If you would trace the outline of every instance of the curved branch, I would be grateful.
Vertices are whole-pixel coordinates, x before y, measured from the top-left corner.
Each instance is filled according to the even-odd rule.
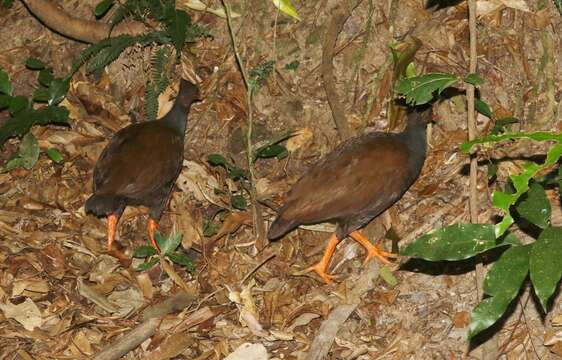
[[[334,72],[333,60],[335,53],[335,48],[338,35],[342,30],[345,23],[350,16],[352,12],[359,4],[361,0],[353,2],[351,5],[346,1],[341,2],[340,6],[335,8],[332,12],[332,18],[328,26],[327,32],[325,36],[323,47],[321,70],[324,86],[328,102],[341,140],[345,140],[351,137],[352,134],[346,119],[344,109],[336,90]]]
[[[94,21],[85,20],[74,17],[59,8],[52,2],[48,0],[22,0],[31,13],[49,28],[69,38],[88,43],[93,43],[98,42],[106,38],[111,34],[115,36],[125,34],[136,35],[147,31],[145,25],[139,22],[132,22],[122,23],[118,25],[111,31],[111,25]]]

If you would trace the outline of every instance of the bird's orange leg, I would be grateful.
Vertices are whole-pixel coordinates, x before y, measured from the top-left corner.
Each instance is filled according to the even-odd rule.
[[[339,242],[337,237],[334,233],[330,238],[322,259],[316,264],[312,266],[305,270],[305,272],[315,271],[318,275],[322,277],[327,284],[332,283],[332,276],[327,273],[327,269],[330,262],[332,256]]]
[[[117,224],[119,219],[117,215],[115,214],[110,214],[107,218],[107,249],[109,252],[112,251],[112,245],[114,241],[116,233]]]
[[[367,255],[364,264],[368,263],[368,261],[374,257],[378,258],[382,263],[387,264],[391,264],[387,257],[396,257],[396,255],[382,250],[376,245],[374,245],[364,236],[358,231],[355,231],[349,234],[352,238],[361,244],[367,251]]]
[[[158,225],[155,219],[149,218],[147,227],[148,229],[148,235],[152,245],[155,249],[159,250],[159,247],[155,240],[155,232],[158,228]]]

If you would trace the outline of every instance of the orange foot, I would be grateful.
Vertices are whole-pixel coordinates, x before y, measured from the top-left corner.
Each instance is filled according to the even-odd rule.
[[[333,277],[327,273],[327,269],[329,265],[332,256],[339,242],[337,237],[334,233],[330,238],[329,242],[326,248],[323,256],[321,260],[316,264],[310,267],[303,272],[315,271],[319,275],[320,275],[327,284],[331,284],[333,281]]]
[[[326,267],[322,262],[318,262],[318,263],[308,268],[304,271],[306,273],[311,271],[315,271],[327,284],[329,284],[333,283],[333,276],[328,274],[326,271]]]
[[[155,219],[149,218],[148,223],[148,235],[152,245],[155,249],[159,251],[160,249],[156,241],[155,240],[155,232],[158,228],[158,225]]]
[[[358,231],[355,231],[349,234],[352,238],[361,244],[367,251],[367,255],[364,261],[364,265],[368,263],[371,259],[375,257],[384,264],[391,264],[387,257],[396,258],[396,254],[395,254],[381,250],[377,245],[373,245],[369,240]]]

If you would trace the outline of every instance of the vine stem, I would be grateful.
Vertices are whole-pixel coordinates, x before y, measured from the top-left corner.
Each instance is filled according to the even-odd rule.
[[[470,53],[469,66],[469,73],[476,73],[477,67],[477,47],[476,8],[476,0],[468,0],[469,30],[469,49]],[[478,223],[478,192],[477,187],[478,177],[477,158],[475,153],[471,153],[470,158],[470,174],[469,197],[469,211],[471,223]],[[475,115],[475,87],[469,83],[466,90],[467,102],[467,116],[468,138],[470,142],[478,136],[477,131]],[[481,358],[484,360],[491,359],[496,359],[498,350],[497,337],[495,335],[482,345],[482,354]],[[483,296],[484,265],[482,264],[481,257],[477,257],[476,262],[475,271],[477,294],[479,302]]]
[[[252,205],[252,216],[254,228],[254,232],[256,236],[255,245],[260,252],[267,244],[267,240],[265,234],[265,228],[261,211],[261,207],[257,199],[257,194],[255,186],[255,179],[252,141],[253,121],[252,108],[254,88],[249,80],[245,66],[241,59],[236,42],[236,37],[233,30],[231,12],[230,7],[226,0],[221,0],[226,14],[227,24],[236,61],[240,70],[246,90],[247,108],[247,132],[246,136],[247,146],[247,159],[250,181],[250,194]]]

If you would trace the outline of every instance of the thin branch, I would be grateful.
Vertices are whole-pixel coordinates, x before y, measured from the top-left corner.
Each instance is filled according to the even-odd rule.
[[[247,122],[247,159],[250,181],[250,194],[252,205],[252,214],[255,236],[256,234],[255,246],[260,252],[267,244],[267,240],[265,236],[265,228],[260,204],[257,200],[257,192],[255,186],[255,177],[253,163],[252,133],[253,129],[252,105],[253,99],[253,94],[254,88],[250,82],[244,65],[242,61],[237,47],[236,40],[232,25],[231,10],[226,0],[221,0],[226,13],[227,23],[235,57],[241,73],[247,92],[247,109],[248,113]]]
[[[477,158],[475,154],[471,154],[470,161],[469,209],[471,223],[478,223],[478,198],[477,183],[478,177]],[[469,16],[470,55],[469,70],[470,73],[475,73],[477,69],[477,40],[476,17],[476,0],[468,0]],[[468,116],[467,120],[468,134],[469,141],[474,139],[478,136],[477,131],[475,115],[475,87],[469,84],[466,91],[467,101],[467,110]],[[498,350],[497,336],[493,336],[482,345],[482,359],[496,359]],[[481,300],[483,296],[484,265],[482,264],[481,257],[477,257],[477,262],[475,267],[475,271],[477,294],[478,299]]]

